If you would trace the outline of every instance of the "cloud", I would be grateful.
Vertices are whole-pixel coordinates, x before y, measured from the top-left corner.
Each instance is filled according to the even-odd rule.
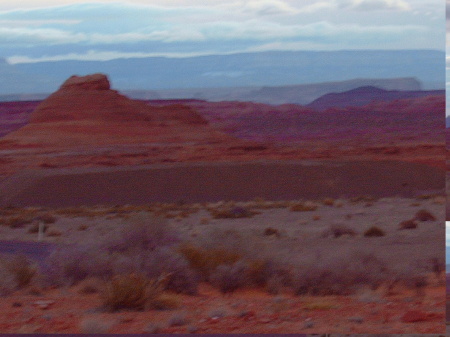
[[[210,55],[214,52],[177,52],[155,53],[133,52],[107,51],[90,50],[85,53],[72,53],[38,57],[32,57],[21,55],[17,55],[5,58],[9,64],[32,63],[55,61],[65,61],[69,60],[88,61],[106,61],[123,58],[135,58],[158,57],[180,58],[189,57]]]
[[[85,53],[91,49],[102,50],[109,49],[138,52],[158,51],[175,52],[194,51],[202,52],[214,50],[210,46],[214,44],[217,52],[264,48],[271,46],[283,48],[296,48],[335,49],[350,48],[354,49],[409,48],[428,48],[439,39],[437,28],[405,11],[412,6],[416,11],[419,5],[412,0],[380,0],[211,0],[207,1],[195,0],[142,0],[101,1],[97,0],[90,3],[79,2],[55,7],[47,7],[0,12],[0,44],[5,56],[29,55],[23,48],[36,45],[34,57],[67,53]],[[403,10],[403,13],[393,12],[389,15],[371,14],[377,9],[392,10]],[[61,44],[64,51],[49,47]],[[430,7],[438,0],[430,0]],[[361,10],[367,11],[362,19]]]
[[[250,13],[255,14],[259,16],[273,15],[290,14],[294,14],[298,11],[295,8],[280,0],[252,0],[247,2],[241,3],[239,4],[241,9]]]
[[[368,11],[379,10],[391,10],[408,11],[412,9],[409,3],[403,0],[341,0],[337,3],[339,3],[339,7],[344,8],[348,8],[356,10]]]
[[[0,44],[8,44],[12,43],[20,45],[50,44],[56,44],[79,43],[87,40],[88,38],[85,34],[79,33],[74,33],[57,29],[35,28],[32,29],[28,28],[14,28],[0,27]]]

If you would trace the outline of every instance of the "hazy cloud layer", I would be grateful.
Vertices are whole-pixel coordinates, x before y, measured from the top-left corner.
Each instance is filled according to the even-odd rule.
[[[89,2],[72,0],[17,1],[14,7],[10,1],[0,0],[0,47],[4,54],[0,55],[16,62],[49,58],[56,59],[95,57],[106,53],[119,55],[142,55],[155,54],[167,56],[215,53],[227,53],[276,49],[287,50],[312,49],[325,50],[348,49],[444,49],[444,33],[443,24],[445,16],[440,0],[429,0],[425,2],[417,0],[259,0],[211,0],[207,1],[193,0],[164,0],[93,1]]]

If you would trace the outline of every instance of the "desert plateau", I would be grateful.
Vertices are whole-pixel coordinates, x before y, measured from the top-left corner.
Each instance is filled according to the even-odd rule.
[[[443,91],[389,90],[368,86],[325,95],[307,105],[289,104],[273,105],[247,101],[209,101],[198,99],[169,99],[133,100],[113,89],[106,74],[69,77],[58,90],[42,101],[0,102],[0,295],[0,332],[42,334],[114,333],[291,334],[381,334],[443,334],[445,330],[446,289],[445,264],[445,183],[446,177],[444,112],[446,99]]]

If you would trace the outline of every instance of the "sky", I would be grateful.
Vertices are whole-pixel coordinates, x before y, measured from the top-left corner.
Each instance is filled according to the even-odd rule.
[[[445,50],[445,4],[444,0],[231,0],[122,0],[116,1],[94,0],[0,0],[0,57],[6,58],[9,63],[25,63],[52,60],[107,60],[117,58],[155,56],[178,57],[273,50],[333,50],[366,49],[424,49]]]
[[[450,221],[446,221],[446,241],[447,253],[450,246]],[[445,262],[448,264],[450,264],[450,261]],[[447,255],[449,255],[448,253]],[[448,270],[447,272],[449,272]]]

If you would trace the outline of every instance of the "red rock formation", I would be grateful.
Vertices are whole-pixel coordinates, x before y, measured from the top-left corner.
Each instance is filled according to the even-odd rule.
[[[206,120],[191,107],[180,104],[175,104],[163,106],[151,106],[142,101],[132,100],[111,89],[110,82],[104,74],[95,74],[81,77],[73,76],[63,83],[59,89],[38,105],[31,115],[28,125],[5,137],[19,144],[46,144],[70,146],[88,144],[120,144],[148,142],[218,141],[229,140],[233,138],[211,128]]]
[[[145,121],[151,119],[146,105],[140,102],[130,100],[116,91],[110,89],[110,84],[106,76],[101,74],[95,74],[82,77],[74,76],[70,77],[59,89],[40,104],[32,114],[29,123],[61,122],[87,120],[124,122],[129,121]]]

